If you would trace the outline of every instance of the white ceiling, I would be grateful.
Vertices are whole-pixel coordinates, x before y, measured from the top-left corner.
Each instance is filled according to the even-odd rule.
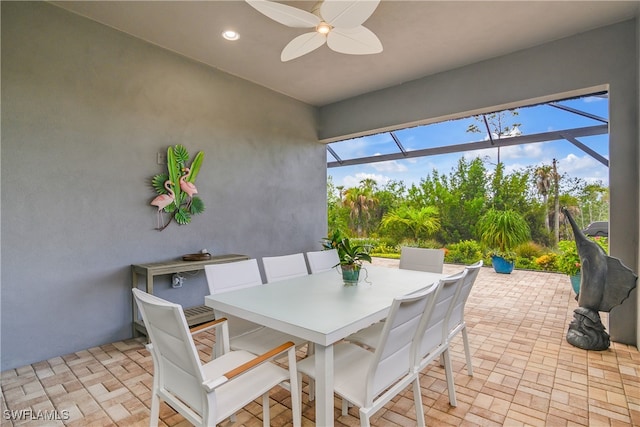
[[[378,35],[385,50],[379,54],[362,56],[341,54],[331,51],[326,45],[311,53],[287,63],[280,62],[280,51],[294,37],[309,30],[288,28],[262,15],[243,1],[109,1],[53,2],[59,6],[192,59],[316,106],[321,106],[347,98],[480,61],[632,18],[638,13],[638,1],[410,1],[384,0],[364,25]],[[224,40],[220,35],[226,28],[240,32],[240,39],[234,43]],[[283,2],[310,11],[315,1]]]

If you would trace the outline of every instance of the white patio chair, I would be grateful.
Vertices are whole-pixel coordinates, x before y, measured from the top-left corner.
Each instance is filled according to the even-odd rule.
[[[340,261],[338,253],[336,249],[330,249],[319,251],[307,252],[306,255],[309,265],[310,273],[313,274],[327,271],[332,270],[335,266],[339,265]]]
[[[217,336],[225,342],[223,355],[205,364],[201,363],[181,306],[146,293],[138,289],[133,289],[134,298],[140,310],[150,341],[147,347],[152,356],[154,370],[150,422],[150,426],[158,426],[160,401],[164,401],[186,418],[193,425],[207,427],[216,425],[259,397],[263,397],[263,418],[265,427],[270,425],[269,404],[269,390],[284,381],[289,381],[291,385],[293,425],[301,426],[301,410],[296,367],[295,345],[291,342],[285,343],[258,357],[246,351],[229,351],[226,319],[219,319],[201,330],[217,327]],[[286,370],[268,361],[286,352],[290,369]]]
[[[460,291],[457,296],[448,322],[449,334],[448,338],[449,342],[459,333],[462,332],[463,341],[467,367],[468,375],[473,377],[473,370],[467,332],[464,317],[464,311],[466,303],[474,283],[483,264],[482,260],[466,267],[467,274],[464,280]]]
[[[441,363],[445,368],[451,405],[456,406],[455,392],[449,354],[448,352],[449,324],[448,320],[453,309],[456,298],[462,287],[468,271],[464,270],[460,273],[441,279],[438,285],[440,289],[436,297],[435,307],[431,316],[424,319],[423,334],[419,356],[422,361],[416,368],[419,372],[437,357],[441,356]],[[385,326],[386,321],[373,324],[373,325],[349,336],[346,340],[350,342],[367,348],[372,351],[377,349],[382,331]]]
[[[292,341],[298,348],[307,343],[301,339],[234,316],[227,315],[231,350],[244,350],[256,354],[261,354],[273,347],[274,343]],[[205,273],[211,295],[250,287],[263,285],[256,258],[243,261],[206,265]],[[216,357],[221,353],[220,343],[216,340],[214,353]]]
[[[449,399],[451,406],[457,406],[454,381],[449,350],[449,319],[458,295],[467,275],[466,269],[460,273],[441,279],[439,285],[432,312],[423,317],[418,333],[421,337],[416,358],[416,373],[418,374],[434,360],[438,358],[444,363]]]
[[[334,345],[334,392],[343,399],[343,415],[347,409],[347,401],[359,407],[361,426],[370,426],[370,417],[413,382],[414,401],[418,415],[418,425],[424,426],[424,417],[422,413],[422,400],[417,374],[414,369],[415,363],[414,340],[416,340],[418,329],[426,308],[432,305],[430,300],[434,297],[437,287],[430,287],[419,292],[394,299],[387,320],[384,325],[376,351],[370,352],[357,345],[345,342]],[[312,378],[316,377],[314,355],[297,363],[299,372]]]
[[[307,275],[308,272],[303,252],[294,254],[281,256],[265,257],[262,258],[267,283],[269,283]]]
[[[409,247],[401,247],[401,254],[399,264],[399,269],[404,269],[438,273],[443,273],[444,255],[444,251],[440,249],[433,249]]]

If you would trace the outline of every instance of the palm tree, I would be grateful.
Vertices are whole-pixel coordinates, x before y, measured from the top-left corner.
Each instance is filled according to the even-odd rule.
[[[543,203],[545,211],[544,222],[545,228],[549,233],[550,229],[549,217],[548,200],[548,196],[551,189],[552,183],[552,170],[551,166],[546,165],[538,167],[534,172],[535,182],[537,191],[539,192],[543,199]]]
[[[377,205],[377,200],[374,196],[371,187],[362,185],[359,187],[354,187],[350,188],[345,191],[345,204],[350,208],[350,217],[352,221],[352,225],[355,229],[359,237],[363,236],[363,231],[368,221],[371,217],[371,211],[374,210]]]
[[[405,205],[398,208],[384,215],[381,224],[384,227],[393,227],[398,226],[408,230],[412,233],[414,240],[418,240],[419,236],[422,234],[429,236],[433,235],[440,227],[440,222],[438,216],[438,208],[431,206],[426,206],[419,209],[409,207]]]

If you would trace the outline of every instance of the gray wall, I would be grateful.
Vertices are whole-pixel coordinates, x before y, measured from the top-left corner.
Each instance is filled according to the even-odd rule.
[[[214,253],[242,253],[255,257],[319,249],[319,239],[326,234],[326,152],[316,138],[317,118],[313,108],[250,83],[196,63],[45,3],[2,2],[2,167],[1,316],[2,370],[131,337],[130,264],[167,260],[205,248]],[[149,184],[151,177],[167,168],[156,163],[156,154],[175,144],[184,144],[192,156],[199,150],[205,151],[205,161],[196,183],[207,210],[186,226],[171,225],[162,232],[155,231],[157,210],[148,204],[155,195]],[[202,273],[188,278],[184,288],[171,290],[167,279],[157,285],[159,295],[187,305],[201,305],[207,288]]]
[[[331,141],[378,131],[401,128],[411,124],[427,123],[471,114],[555,99],[562,96],[588,93],[597,89],[608,89],[610,94],[610,195],[611,199],[610,224],[610,252],[636,271],[640,271],[639,256],[639,161],[640,155],[638,129],[638,42],[636,20],[606,27],[505,56],[418,80],[323,107],[320,112],[320,140]],[[636,343],[636,331],[617,330],[614,319],[633,317],[638,325],[637,311],[638,297],[634,293],[622,313],[619,307],[611,312],[610,325],[612,337],[623,335],[622,342],[629,342],[626,335],[631,335]]]
[[[2,2],[2,40],[1,253],[1,370],[130,337],[130,264],[170,259],[205,248],[216,253],[237,252],[256,257],[316,249],[319,237],[326,232],[326,152],[316,141],[316,129],[322,129],[321,139],[329,140],[484,111],[592,88],[609,88],[611,95],[611,250],[628,264],[638,266],[638,191],[638,64],[636,24],[624,23],[324,107],[320,111],[320,127],[313,108],[160,49],[44,3]],[[156,210],[148,204],[154,195],[147,182],[163,168],[156,164],[156,153],[181,142],[193,155],[201,149],[207,153],[197,186],[208,209],[188,226],[171,225],[163,232],[155,232]],[[157,286],[159,295],[187,305],[200,304],[207,288],[202,275],[188,278],[184,289],[172,290],[166,280]]]

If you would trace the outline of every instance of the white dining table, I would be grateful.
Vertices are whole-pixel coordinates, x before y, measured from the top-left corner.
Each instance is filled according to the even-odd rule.
[[[333,373],[333,344],[362,329],[386,318],[394,297],[406,294],[428,286],[442,278],[442,274],[375,266],[363,266],[359,284],[345,287],[339,272],[334,270],[219,294],[205,296],[205,305],[214,309],[216,316],[233,315],[309,341],[315,344],[316,392],[316,425],[330,427],[334,424]]]

